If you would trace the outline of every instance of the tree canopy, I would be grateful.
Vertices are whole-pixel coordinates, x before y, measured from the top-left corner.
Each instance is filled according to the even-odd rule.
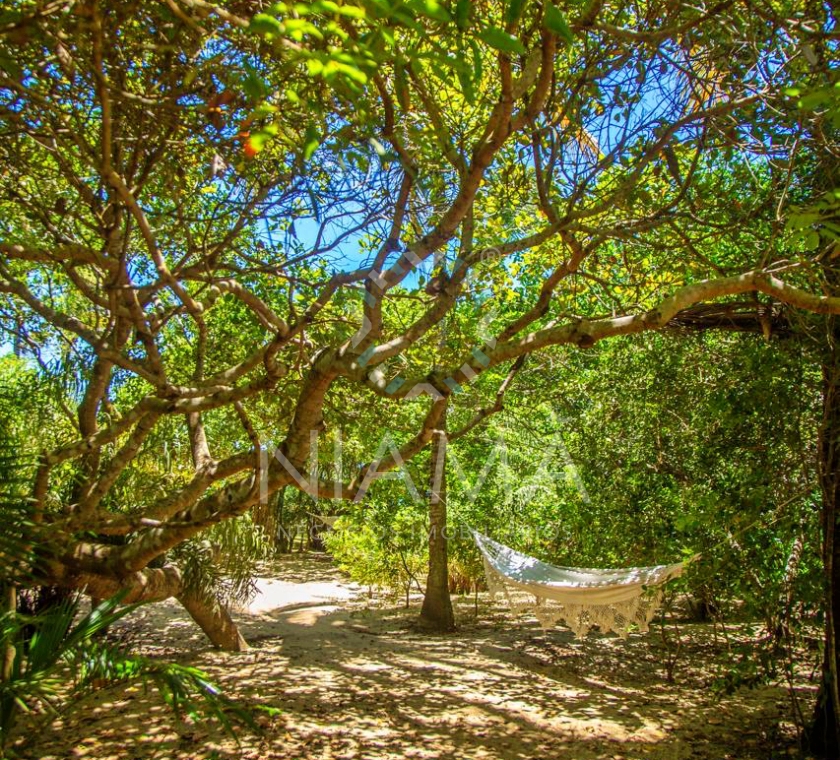
[[[320,498],[360,501],[383,475],[422,455],[441,431],[463,444],[513,396],[522,404],[551,393],[551,371],[530,391],[522,368],[612,339],[655,331],[747,330],[771,339],[796,331],[825,342],[824,316],[840,313],[834,268],[838,227],[836,21],[830,8],[792,0],[693,5],[660,1],[574,3],[412,0],[296,3],[66,0],[11,0],[0,13],[0,330],[24,364],[12,366],[15,379],[31,375],[39,419],[19,417],[8,428],[32,461],[30,498],[40,543],[38,582],[142,601],[178,595],[218,644],[237,647],[242,639],[212,596],[188,581],[187,567],[212,569],[214,534],[258,557],[265,538],[257,528],[229,528],[287,487]],[[576,455],[597,460],[586,412],[575,410],[581,423]],[[591,368],[559,375],[568,395],[587,392]],[[688,463],[676,480],[726,466],[711,447],[706,460]],[[668,338],[648,343],[667,373],[676,354]],[[625,456],[657,461],[648,435],[645,447]],[[760,467],[790,466],[790,448]],[[594,376],[613,378],[609,361]]]

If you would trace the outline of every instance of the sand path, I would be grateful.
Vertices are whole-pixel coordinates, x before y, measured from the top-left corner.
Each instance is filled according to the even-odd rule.
[[[471,599],[458,603],[459,632],[445,636],[423,635],[411,626],[417,611],[387,605],[373,608],[363,590],[345,580],[325,558],[307,557],[282,560],[258,584],[259,594],[236,616],[253,649],[236,655],[214,651],[174,602],[137,610],[122,626],[148,654],[176,658],[207,670],[232,697],[277,706],[282,712],[257,736],[243,731],[239,747],[214,729],[190,721],[174,722],[153,697],[139,689],[108,689],[88,700],[88,708],[50,726],[30,752],[43,760],[71,758],[202,758],[333,758],[337,760],[393,758],[469,758],[608,760],[651,757],[660,760],[782,757],[793,750],[793,734],[787,722],[790,699],[781,685],[741,691],[717,702],[712,691],[723,644],[712,639],[709,626],[683,626],[684,645],[673,684],[664,680],[664,645],[658,635],[632,637],[626,642],[596,635],[580,643],[561,629],[544,634],[535,624],[512,621],[484,603],[476,617]]]

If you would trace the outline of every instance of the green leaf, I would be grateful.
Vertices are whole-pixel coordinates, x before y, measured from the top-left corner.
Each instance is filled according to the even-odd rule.
[[[493,26],[489,26],[479,32],[479,37],[488,45],[501,52],[510,54],[511,53],[525,54],[526,50],[521,41],[515,36],[498,27]]]
[[[380,141],[375,138],[369,138],[369,143],[376,153],[381,157],[387,154],[387,150],[385,147]]]
[[[574,42],[574,35],[563,13],[555,5],[548,5],[546,9],[544,21],[546,28],[571,46]]]
[[[471,0],[458,0],[456,4],[455,15],[456,23],[459,29],[464,30],[468,29],[469,23],[470,13],[472,5]]]
[[[392,14],[393,9],[390,3],[386,0],[368,0],[367,6],[376,12],[371,14],[374,18],[390,18]]]
[[[270,103],[262,102],[253,110],[252,115],[254,119],[260,119],[278,112],[278,107]]]
[[[18,80],[23,76],[23,70],[19,64],[13,59],[5,55],[0,54],[0,69],[13,78],[13,79]]]
[[[818,248],[820,244],[821,240],[820,234],[815,230],[811,230],[807,235],[804,240],[804,245],[806,250],[814,250]]]
[[[274,129],[270,129],[273,125],[269,125],[269,127],[258,131],[251,134],[249,138],[249,143],[255,152],[259,152],[263,150],[268,143],[276,137],[277,133],[276,126]]]
[[[510,0],[506,10],[506,21],[509,23],[513,23],[517,21],[521,15],[524,6],[527,0]]]
[[[465,100],[471,105],[475,103],[475,90],[470,73],[459,69],[457,73]]]
[[[420,14],[434,20],[447,23],[452,21],[452,16],[444,6],[437,0],[419,0],[411,5]]]
[[[249,30],[253,33],[271,37],[284,35],[285,29],[284,25],[275,17],[265,13],[258,13],[252,19],[249,26]]]
[[[343,5],[339,7],[338,13],[349,18],[362,19],[366,19],[366,11],[362,7],[347,5]]]
[[[366,13],[364,9],[360,7],[351,5],[340,5],[330,0],[322,0],[315,5],[321,7],[324,11],[338,14],[349,18],[362,19],[366,18]]]
[[[384,43],[387,48],[392,49],[396,47],[396,39],[393,30],[388,28],[383,27],[378,31]]]
[[[410,11],[404,5],[403,8],[393,13],[393,18],[395,19],[407,27],[417,32],[421,33],[423,32],[423,28],[422,24],[418,23]]]
[[[821,217],[820,211],[810,210],[806,210],[790,214],[786,227],[790,230],[802,229],[820,221]]]
[[[316,76],[322,73],[324,69],[324,65],[319,59],[311,58],[307,60],[307,71],[310,76]]]
[[[269,89],[267,84],[259,75],[256,71],[248,67],[247,74],[242,81],[242,88],[246,95],[253,101],[259,101],[265,98],[269,93]]]
[[[23,12],[16,10],[0,11],[0,25],[5,26],[10,26],[19,22],[23,17]]]
[[[363,85],[367,84],[368,79],[367,75],[360,69],[354,65],[350,65],[336,61],[331,61],[330,63],[335,65],[346,77],[356,83]]]
[[[309,160],[320,145],[320,137],[317,128],[311,125],[306,130],[303,154],[304,160]]]
[[[811,111],[830,105],[832,93],[830,88],[824,88],[807,93],[799,99],[797,104],[800,109]]]
[[[483,76],[483,60],[480,47],[479,46],[475,39],[470,39],[470,43],[473,53],[473,82],[478,85],[481,81]]]

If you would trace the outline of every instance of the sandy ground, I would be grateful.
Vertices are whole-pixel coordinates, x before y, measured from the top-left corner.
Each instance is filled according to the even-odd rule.
[[[658,633],[622,640],[595,634],[580,642],[561,628],[545,633],[532,621],[513,621],[484,601],[475,612],[472,598],[458,603],[459,632],[438,637],[418,632],[411,626],[418,609],[405,610],[373,599],[341,576],[324,557],[282,559],[260,583],[258,596],[236,616],[252,650],[235,654],[214,651],[177,605],[169,602],[143,608],[121,622],[120,635],[132,637],[143,652],[202,667],[232,696],[251,704],[266,703],[282,710],[258,735],[243,728],[239,746],[212,726],[174,719],[154,694],[137,687],[110,687],[86,698],[84,708],[39,730],[38,738],[26,748],[23,756],[51,760],[68,758],[125,759],[333,758],[337,760],[392,758],[496,758],[527,760],[569,758],[574,760],[776,758],[797,756],[788,692],[783,686],[762,686],[719,699],[712,688],[725,644],[707,625],[682,626],[683,643],[672,684],[664,678],[664,642]],[[801,697],[811,699],[813,683],[800,686]]]

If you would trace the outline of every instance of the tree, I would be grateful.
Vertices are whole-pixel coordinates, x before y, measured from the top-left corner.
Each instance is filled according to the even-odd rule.
[[[804,243],[805,248],[815,250],[825,293],[837,294],[838,272],[835,264],[840,236],[840,201],[837,147],[840,142],[840,81],[837,74],[835,49],[824,34],[817,34],[807,45],[805,56],[809,65],[786,91],[796,107],[788,118],[796,126],[790,130],[803,149],[806,160],[795,166],[791,161],[792,181],[790,185],[795,204],[790,210],[788,226]],[[836,756],[840,750],[840,606],[840,543],[836,541],[838,485],[840,481],[837,456],[838,416],[838,384],[837,321],[833,313],[819,325],[802,332],[814,341],[822,374],[822,418],[818,438],[817,468],[822,496],[822,555],[825,579],[825,641],[822,680],[808,742],[813,751],[826,756]],[[836,29],[838,19],[831,9],[815,8],[813,23],[821,30]]]
[[[446,409],[444,408],[436,432],[436,439],[432,444],[429,479],[429,569],[420,620],[433,628],[444,631],[454,630],[455,624],[454,614],[449,594],[447,536],[447,488],[446,465],[447,438],[446,425]],[[447,405],[445,399],[437,403]]]
[[[5,174],[1,180],[3,329],[31,356],[74,376],[72,433],[42,451],[32,490],[37,518],[53,538],[38,565],[41,582],[89,590],[100,597],[124,590],[129,601],[178,596],[216,644],[236,649],[245,643],[216,599],[186,588],[171,552],[188,540],[288,486],[329,498],[360,499],[376,478],[422,452],[441,430],[446,401],[467,390],[447,422],[456,437],[501,409],[506,375],[518,359],[551,346],[590,347],[602,339],[663,328],[696,304],[752,294],[815,313],[840,313],[840,299],[820,293],[822,251],[792,250],[779,218],[792,174],[779,164],[786,155],[795,164],[795,134],[773,109],[802,45],[824,38],[823,27],[783,20],[809,17],[804,6],[787,13],[736,3],[707,10],[653,1],[635,9],[596,1],[568,15],[551,3],[390,3],[283,5],[258,14],[248,3],[223,8],[201,0],[174,0],[165,4],[74,2],[63,5],[18,0],[0,18],[0,124]],[[402,431],[395,450],[359,452],[351,478],[309,471],[307,461],[319,440],[353,423],[360,403]],[[159,457],[162,441],[171,442],[168,464]],[[138,486],[129,496],[120,488],[128,477]]]

